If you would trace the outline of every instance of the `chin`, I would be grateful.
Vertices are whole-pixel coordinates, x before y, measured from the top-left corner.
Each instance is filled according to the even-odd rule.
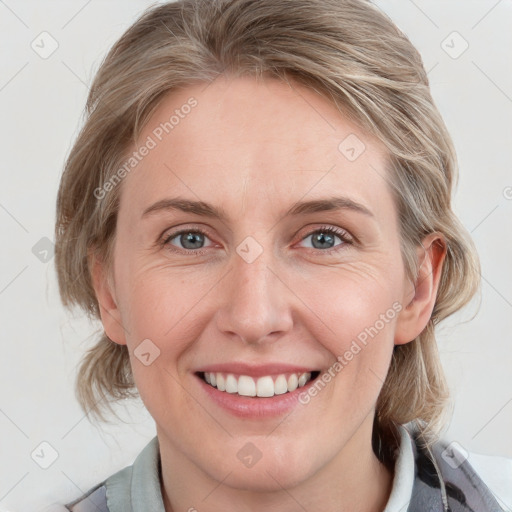
[[[304,469],[299,467],[293,469],[287,464],[282,467],[277,466],[274,464],[264,464],[261,460],[257,468],[243,468],[237,467],[226,479],[224,474],[220,479],[225,478],[224,484],[235,489],[258,493],[278,492],[284,489],[290,489],[299,485],[310,476]]]
[[[295,443],[283,443],[280,439],[275,439],[271,442],[260,437],[235,442],[224,450],[224,455],[213,468],[211,461],[218,457],[218,452],[211,458],[204,460],[203,469],[214,479],[230,487],[242,490],[258,492],[267,492],[280,491],[284,488],[293,488],[312,476],[322,465],[318,458],[318,451],[312,447],[308,452],[307,447],[299,446]]]

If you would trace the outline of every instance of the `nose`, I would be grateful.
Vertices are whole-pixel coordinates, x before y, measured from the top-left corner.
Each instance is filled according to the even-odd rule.
[[[272,252],[268,250],[263,252],[255,261],[249,263],[237,254],[233,256],[234,262],[223,286],[221,306],[216,312],[217,328],[225,335],[248,344],[263,344],[275,341],[291,329],[293,323],[292,314],[294,294],[287,285],[283,273],[278,271],[278,266],[271,257],[266,255]]]

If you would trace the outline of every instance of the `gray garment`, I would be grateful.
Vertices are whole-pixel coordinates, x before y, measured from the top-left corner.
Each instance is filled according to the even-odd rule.
[[[444,441],[438,441],[430,451],[420,447],[416,431],[401,427],[401,443],[396,465],[392,491],[385,512],[504,512],[485,484],[477,475],[467,460],[464,459]],[[158,440],[156,436],[143,450],[132,465],[115,474],[94,488],[81,498],[67,506],[67,510],[74,512],[165,512],[160,487],[160,461]],[[411,451],[414,462],[411,468]]]
[[[143,450],[132,466],[128,467],[112,476],[106,481],[107,493],[108,512],[142,512],[146,511],[165,512],[160,484],[160,460],[158,439],[156,436]]]
[[[127,467],[111,476],[104,482],[90,491],[77,502],[66,506],[73,512],[165,512],[160,487],[160,463],[158,437],[154,437],[137,457],[132,466]]]

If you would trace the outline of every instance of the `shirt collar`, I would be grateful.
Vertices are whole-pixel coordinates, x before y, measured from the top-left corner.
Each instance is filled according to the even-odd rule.
[[[165,512],[161,491],[160,478],[160,459],[158,438],[154,437],[138,456],[132,466],[128,467],[112,476],[106,482],[106,495],[109,512],[146,512],[150,510],[154,512]]]
[[[395,512],[407,510],[407,506],[411,500],[413,490],[415,471],[415,460],[413,448],[413,441],[408,431],[405,427],[399,426],[400,440],[399,452],[395,464],[393,481],[391,493],[387,504],[383,512]]]
[[[156,436],[143,450],[136,459],[132,466],[128,467],[109,478],[106,483],[107,489],[106,493],[109,512],[145,512],[149,510],[156,512],[165,512],[161,491],[160,478],[160,460],[158,439]],[[396,512],[404,509],[405,505],[410,502],[414,483],[414,456],[411,437],[406,428],[400,425],[400,445],[395,467],[392,490],[384,512]]]

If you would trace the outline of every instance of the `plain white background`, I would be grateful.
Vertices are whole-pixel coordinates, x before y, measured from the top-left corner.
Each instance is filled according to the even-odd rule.
[[[1,155],[0,222],[3,243],[0,264],[0,303],[2,334],[0,365],[0,510],[24,512],[43,509],[50,504],[70,500],[130,462],[155,433],[152,421],[140,403],[127,404],[122,410],[124,422],[115,421],[112,425],[91,425],[77,405],[73,392],[76,365],[98,331],[98,325],[88,322],[80,312],[68,313],[60,304],[53,265],[52,251],[55,198],[63,163],[80,126],[89,84],[108,48],[150,3],[143,0],[106,1],[92,0],[54,1],[0,0],[0,46],[1,50],[0,99],[1,116],[0,127]],[[378,0],[378,4],[410,38],[420,51],[430,78],[433,95],[453,137],[459,157],[460,178],[455,197],[455,210],[476,241],[482,263],[481,303],[477,314],[478,301],[439,328],[438,342],[452,392],[454,408],[444,436],[470,452],[470,462],[479,465],[479,454],[512,457],[512,122],[512,74],[510,56],[512,48],[512,3],[508,0]],[[52,45],[59,45],[51,55],[40,55],[53,49]],[[505,489],[504,485],[493,489],[497,495]]]

